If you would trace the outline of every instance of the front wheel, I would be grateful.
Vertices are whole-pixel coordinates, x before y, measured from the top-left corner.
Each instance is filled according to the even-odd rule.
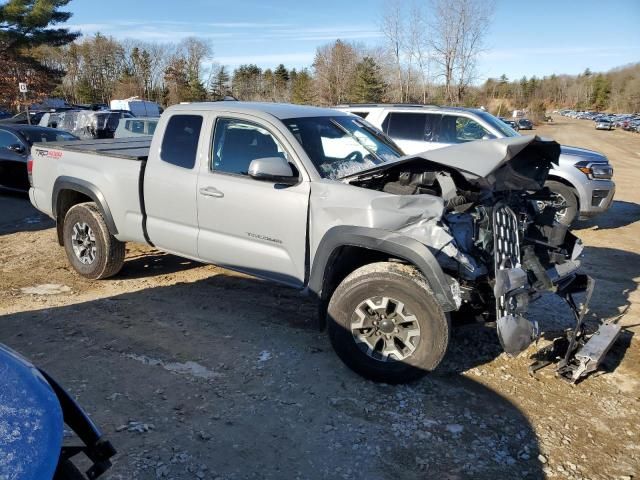
[[[354,271],[342,281],[333,294],[329,303],[327,315],[330,340],[339,357],[354,371],[371,380],[394,384],[412,381],[435,369],[445,355],[449,338],[449,321],[434,297],[423,276],[415,267],[391,262],[381,262],[364,266]]]
[[[94,280],[107,278],[118,273],[123,266],[125,254],[125,244],[116,239],[109,231],[105,221],[95,203],[89,202],[75,205],[69,209],[64,219],[63,232],[65,250],[70,263],[79,274],[87,278]]]
[[[565,184],[555,181],[550,180],[545,183],[545,185],[552,193],[554,198],[549,202],[545,202],[556,208],[555,220],[563,225],[570,226],[578,215],[578,199],[573,189]]]

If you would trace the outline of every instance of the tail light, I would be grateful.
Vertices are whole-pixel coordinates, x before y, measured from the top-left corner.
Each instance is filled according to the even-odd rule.
[[[27,158],[27,170],[29,183],[32,188],[33,186],[33,180],[32,176],[33,164],[33,157],[30,153]]]

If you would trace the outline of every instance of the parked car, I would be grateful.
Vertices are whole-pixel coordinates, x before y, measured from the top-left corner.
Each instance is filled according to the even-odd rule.
[[[114,138],[121,138],[153,135],[159,120],[159,118],[122,118],[120,121],[114,135]]]
[[[23,111],[13,116],[8,118],[4,118],[0,120],[0,124],[29,124],[29,121],[27,116],[27,112]],[[37,125],[42,117],[47,111],[29,111],[30,124],[33,125]]]
[[[116,454],[116,450],[95,424],[76,402],[52,377],[6,346],[0,344],[0,413],[0,431],[3,435],[0,439],[0,478],[16,480],[65,480],[96,479],[111,467],[110,459]],[[86,476],[74,465],[72,458],[80,453],[84,453],[91,463]],[[63,441],[65,426],[76,434],[81,445],[66,445]]]
[[[61,130],[19,124],[0,124],[0,186],[7,188],[25,191],[29,189],[28,173],[27,169],[29,155],[33,143],[38,142],[72,141],[78,138]]]
[[[356,107],[360,113],[367,112],[367,121],[387,134],[408,154],[416,154],[423,151],[436,149],[470,141],[519,136],[518,132],[501,122],[497,118],[485,111],[473,109],[453,107],[408,106],[396,105],[370,105],[366,107],[355,105],[343,105],[335,108],[349,113]],[[612,180],[613,170],[605,156],[594,151],[573,147],[561,146],[561,153],[558,163],[550,170],[546,186],[555,194],[555,204],[564,206],[558,211],[557,220],[566,225],[571,225],[576,218],[584,219],[592,217],[607,210],[611,205],[615,191],[615,185]]]
[[[613,129],[613,125],[611,121],[607,119],[601,119],[595,122],[595,129],[598,130],[611,130]]]
[[[447,312],[458,310],[464,301],[485,313],[494,312],[502,345],[509,354],[517,354],[535,338],[535,327],[526,317],[527,300],[541,288],[549,288],[562,295],[585,290],[589,282],[576,272],[581,244],[565,227],[554,222],[555,209],[544,203],[554,198],[544,186],[551,165],[558,162],[561,147],[552,141],[520,136],[462,145],[406,157],[391,139],[359,117],[335,110],[295,105],[222,101],[171,106],[163,113],[153,137],[34,146],[32,204],[56,220],[59,241],[76,273],[94,280],[116,275],[124,264],[125,242],[143,242],[168,252],[268,279],[311,293],[319,300],[321,326],[327,325],[331,341],[341,359],[355,371],[374,380],[396,383],[412,380],[434,369],[444,356],[450,336]],[[477,127],[460,125],[464,132],[479,133]]]
[[[533,130],[534,127],[532,122],[528,119],[524,118],[520,118],[516,122],[518,126],[518,130]]]
[[[517,131],[519,130],[519,128],[518,123],[514,120],[509,119],[504,117],[498,117],[499,119],[513,129]]]
[[[12,116],[13,115],[9,112],[5,110],[0,109],[0,120],[3,119],[11,118]]]
[[[87,110],[71,110],[67,111],[47,114],[41,118],[40,125],[54,127],[68,132],[82,139],[96,139],[113,138],[119,122],[123,118],[134,118],[129,112],[117,112],[106,110],[97,111]]]

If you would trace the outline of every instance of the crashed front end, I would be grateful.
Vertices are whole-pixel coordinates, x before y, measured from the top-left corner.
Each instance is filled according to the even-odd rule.
[[[455,280],[454,288],[459,289],[461,302],[482,313],[487,320],[495,321],[500,342],[508,355],[517,355],[539,337],[538,325],[527,317],[528,304],[544,291],[554,291],[568,303],[575,315],[576,326],[563,340],[539,355],[535,369],[556,361],[559,375],[574,382],[596,368],[619,333],[619,327],[604,325],[594,337],[598,340],[588,345],[583,323],[594,280],[578,272],[583,243],[557,221],[552,194],[544,186],[549,170],[560,154],[560,146],[555,142],[531,136],[465,144],[409,157],[391,165],[353,178],[348,183],[399,195],[433,195],[442,200],[442,213],[440,217],[424,216],[396,230],[428,246],[446,273]],[[587,294],[581,308],[573,298],[579,293]]]

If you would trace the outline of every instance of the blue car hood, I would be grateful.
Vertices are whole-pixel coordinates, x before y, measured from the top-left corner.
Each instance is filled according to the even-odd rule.
[[[34,366],[18,354],[0,343],[0,478],[10,480],[30,480],[51,479],[56,469],[63,439],[63,416],[58,399],[46,380]]]

